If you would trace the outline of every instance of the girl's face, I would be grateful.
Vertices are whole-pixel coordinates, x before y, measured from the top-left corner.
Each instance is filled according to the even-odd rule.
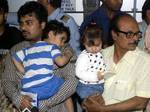
[[[100,51],[102,47],[102,43],[101,39],[95,39],[94,41],[94,45],[90,46],[87,45],[87,42],[84,43],[85,48],[87,52],[92,53],[96,53],[100,52]]]

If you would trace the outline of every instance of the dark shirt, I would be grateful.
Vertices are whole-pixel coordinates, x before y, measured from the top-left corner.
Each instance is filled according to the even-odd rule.
[[[0,36],[0,49],[4,49],[9,50],[11,47],[20,42],[23,40],[24,40],[24,39],[21,32],[20,33],[20,29],[19,31],[16,27],[9,26],[8,23],[5,27],[5,30],[3,34],[1,35]]]
[[[105,6],[103,5],[100,7],[89,15],[89,16],[86,17],[80,27],[80,34],[82,35],[84,30],[88,24],[92,23],[96,23],[101,29],[102,27],[103,32],[103,36],[102,38],[103,44],[107,45],[111,45],[113,42],[112,38],[109,32],[110,24],[111,19],[108,17]],[[118,12],[117,10],[116,15],[121,14],[123,14],[123,12],[119,11]]]

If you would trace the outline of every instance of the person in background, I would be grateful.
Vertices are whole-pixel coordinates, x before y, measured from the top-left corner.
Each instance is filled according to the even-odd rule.
[[[6,24],[6,21],[9,8],[8,5],[8,1],[6,0],[0,0],[0,55],[6,54],[12,46],[23,40],[23,37],[21,33],[17,28],[10,26],[8,25],[10,24]],[[3,57],[1,56],[0,56],[1,58]]]
[[[141,50],[137,47],[138,41],[141,38],[142,34],[139,29],[137,21],[130,15],[129,14],[125,14],[123,15],[117,16],[113,19],[111,27],[111,31],[114,42],[114,45],[103,50],[102,53],[104,57],[104,60],[107,66],[106,67],[106,71],[107,73],[107,68],[111,68],[113,74],[109,77],[105,79],[103,96],[105,103],[105,105],[101,103],[95,103],[93,102],[89,99],[85,100],[84,105],[86,107],[87,107],[88,112],[138,112],[142,112],[145,108],[148,101],[150,97],[150,86],[149,88],[150,82],[150,55]],[[103,100],[101,96],[101,101]]]
[[[10,51],[10,54],[7,55],[5,59],[5,69],[3,74],[2,75],[2,82],[4,90],[4,91],[7,96],[20,111],[20,109],[29,108],[29,109],[32,107],[31,102],[31,98],[23,95],[21,93],[21,79],[23,78],[23,74],[18,73],[11,59],[11,55],[20,50],[24,48],[29,47],[35,43],[36,42],[41,40],[43,31],[47,22],[47,11],[44,6],[39,3],[34,1],[30,1],[21,6],[18,12],[18,20],[20,27],[21,32],[22,30],[23,35],[26,39],[26,41],[21,42],[12,47]],[[68,64],[61,68],[56,68],[54,74],[55,74],[64,79],[64,82],[57,93],[53,96],[46,100],[43,100],[39,102],[39,111],[41,112],[45,111],[52,112],[58,112],[60,111],[65,112],[65,109],[64,104],[65,100],[69,98],[75,91],[77,83],[77,81],[74,74],[74,64],[70,62]],[[66,49],[66,44],[65,46],[62,50],[62,51]]]
[[[23,40],[24,40],[24,39],[20,31],[15,27],[13,27],[6,23],[7,15],[9,10],[8,1],[6,0],[0,0],[0,102],[1,100],[0,107],[0,112],[12,111],[13,110],[13,106],[12,105],[6,97],[3,90],[2,85],[1,76],[3,72],[5,67],[3,62],[6,55],[9,51],[12,46]]]
[[[100,51],[102,47],[102,39],[101,41],[102,35],[102,30],[95,24],[89,24],[86,28],[81,39],[81,43],[82,43],[85,49],[84,49],[78,57],[76,63],[76,75],[79,80],[79,82],[77,86],[77,90],[76,91],[77,93],[80,97],[83,100],[95,94],[102,94],[104,89],[104,81],[103,76],[106,66],[104,62],[102,54],[101,55]]]
[[[109,36],[109,31],[110,23],[111,19],[116,15],[118,15],[124,13],[120,11],[121,5],[122,7],[123,0],[102,0],[102,4],[97,10],[93,11],[90,15],[86,17],[80,27],[80,34],[82,37],[83,32],[88,24],[92,23],[96,23],[100,28],[101,26],[104,33],[104,36],[102,38],[103,46],[104,48],[108,46],[112,45],[113,41],[110,35]]]
[[[145,30],[144,41],[144,49],[142,49],[148,53],[150,53],[150,25],[148,25],[146,31]]]
[[[150,1],[148,0],[146,0],[143,5],[142,10],[142,19],[143,21],[139,23],[139,27],[141,32],[142,32],[142,37],[139,42],[138,45],[139,48],[143,50],[144,50],[144,38],[147,27],[150,23]]]

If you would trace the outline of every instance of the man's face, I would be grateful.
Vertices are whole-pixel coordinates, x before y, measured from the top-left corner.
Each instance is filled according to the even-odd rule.
[[[122,6],[123,0],[104,0],[105,3],[107,7],[111,10],[116,11],[120,10],[121,6]]]
[[[39,40],[41,39],[41,38],[43,27],[44,29],[43,23],[40,23],[38,19],[36,17],[34,13],[32,13],[27,15],[26,15],[20,18],[20,29],[22,32],[24,37],[29,40],[36,40],[34,41]]]
[[[118,32],[111,33],[113,34],[113,38],[116,46],[117,46],[123,50],[126,51],[135,50],[136,47],[141,36],[137,22],[135,20],[128,17],[125,17],[121,18],[121,19],[118,24]],[[128,31],[128,36],[127,34]]]

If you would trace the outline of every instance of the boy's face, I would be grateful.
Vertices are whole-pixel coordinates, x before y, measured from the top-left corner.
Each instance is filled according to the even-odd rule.
[[[96,53],[100,52],[100,51],[102,47],[102,43],[101,39],[97,39],[94,41],[94,45],[90,46],[87,45],[85,41],[84,45],[87,52],[88,51],[90,53]]]
[[[55,34],[57,35],[54,34],[52,38],[50,36],[51,42],[52,44],[56,44],[57,46],[62,47],[65,45],[67,39],[67,35],[66,32],[64,32],[60,34]]]

